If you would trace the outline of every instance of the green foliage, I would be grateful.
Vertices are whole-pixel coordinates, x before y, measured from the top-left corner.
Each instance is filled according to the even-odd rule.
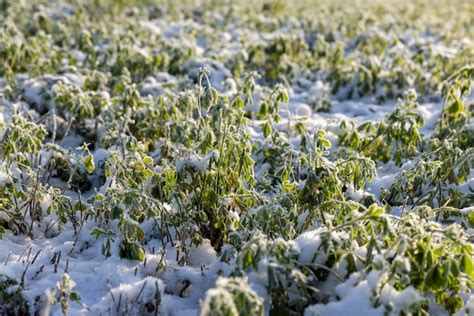
[[[474,66],[466,66],[461,69],[448,78],[444,84],[442,93],[444,97],[444,104],[440,119],[438,123],[436,137],[442,140],[447,140],[456,144],[459,148],[464,149],[472,148],[474,145],[474,140],[472,136],[472,129],[467,128],[472,116],[472,107],[464,99],[469,95],[472,82],[472,77],[474,73]]]
[[[61,279],[61,280],[57,282],[56,287],[52,295],[48,298],[51,304],[55,304],[59,302],[60,304],[63,315],[67,315],[69,307],[69,301],[74,302],[79,302],[81,298],[79,294],[73,290],[76,284],[73,280],[71,280],[68,274],[64,274]]]
[[[403,159],[415,156],[422,145],[423,141],[418,128],[423,126],[423,117],[414,110],[418,104],[415,102],[416,96],[407,93],[402,103],[382,122],[374,122],[370,121],[362,124],[356,128],[347,126],[347,122],[343,121],[341,124],[341,132],[339,136],[339,144],[346,147],[350,150],[359,152],[366,156],[378,161],[387,162],[393,159],[397,165],[401,165]]]
[[[219,278],[216,283],[216,288],[208,290],[206,296],[201,304],[201,310],[200,315],[204,316],[213,315],[264,315],[264,307],[263,302],[254,291],[253,291],[245,278]]]
[[[310,305],[339,301],[333,285],[370,279],[374,284],[370,299],[373,309],[383,306],[385,313],[429,314],[432,298],[449,313],[461,312],[473,286],[472,239],[468,232],[474,227],[472,175],[474,164],[471,87],[473,74],[471,33],[472,7],[459,0],[428,5],[427,0],[369,5],[363,0],[351,4],[323,0],[315,9],[307,1],[239,4],[204,1],[199,7],[186,5],[188,1],[150,3],[141,1],[59,1],[55,6],[39,0],[0,3],[0,237],[25,234],[30,238],[49,238],[71,229],[74,240],[71,254],[80,255],[81,232],[90,238],[86,243],[101,245],[102,255],[137,261],[144,271],[158,240],[163,254],[157,273],[195,269],[195,250],[205,246],[219,258],[222,276],[203,296],[201,315],[302,315]],[[359,123],[340,121],[332,110],[351,105],[349,99],[358,99],[357,107],[377,102],[385,112],[394,100],[399,101],[384,118]],[[0,314],[19,314],[30,312],[16,280],[0,279]],[[73,281],[65,274],[49,297],[66,315],[71,302],[81,303]],[[385,291],[416,291],[422,297],[410,306],[393,306]],[[433,103],[433,110],[440,100],[443,104],[438,122],[424,122],[422,104]],[[190,283],[189,287],[202,289],[215,281],[210,277],[201,287]],[[176,251],[175,259],[165,255],[166,251]],[[308,106],[300,116],[299,102]],[[206,278],[207,268],[203,263],[200,273]],[[377,104],[371,104],[367,111],[378,111]],[[433,136],[421,133],[434,128]],[[265,289],[268,297],[259,297]],[[307,108],[319,113],[306,113]]]
[[[0,275],[0,313],[6,315],[24,315],[28,314],[29,308],[26,300],[23,295],[22,291],[22,287],[19,286],[16,281],[3,275]]]

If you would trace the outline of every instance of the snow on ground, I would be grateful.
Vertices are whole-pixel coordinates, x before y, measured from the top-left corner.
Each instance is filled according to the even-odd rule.
[[[62,229],[46,227],[35,223],[33,238],[6,231],[0,242],[0,274],[23,282],[23,295],[31,305],[38,304],[53,315],[62,315],[60,307],[43,300],[46,292],[52,293],[66,273],[75,284],[72,290],[80,294],[80,303],[72,302],[69,307],[69,315],[152,314],[157,310],[164,315],[199,315],[199,305],[207,290],[213,287],[219,275],[229,276],[233,266],[219,261],[219,255],[206,238],[200,246],[188,248],[187,266],[182,267],[177,246],[168,245],[164,249],[159,240],[153,239],[145,246],[145,262],[119,258],[119,241],[116,237],[111,243],[111,257],[105,257],[102,253],[104,238],[96,239],[92,233],[96,223],[86,223],[77,236],[70,222]],[[206,42],[205,38],[197,37],[195,42],[187,41],[187,30],[198,32],[205,27],[191,21],[168,22],[164,18],[145,22],[141,25],[157,37],[163,36],[171,40],[185,42],[194,49],[194,58],[182,65],[187,72],[187,79],[167,73],[159,72],[145,79],[140,88],[142,96],[161,97],[172,87],[186,83],[195,78],[201,67],[206,66],[210,72],[210,82],[220,93],[230,95],[236,91],[230,68],[212,57],[219,52],[221,57],[241,51],[240,38],[264,43],[285,33],[285,27],[270,33],[241,34],[238,26],[223,31],[219,50]],[[397,106],[397,100],[387,100],[381,103],[369,97],[341,100],[340,95],[330,94],[328,86],[322,80],[303,80],[289,88],[289,102],[281,105],[279,112],[282,120],[272,126],[279,131],[288,131],[288,126],[300,119],[309,130],[327,129],[330,142],[337,144],[336,132],[341,121],[352,121],[357,124],[384,119]],[[394,314],[413,304],[418,304],[425,299],[411,286],[399,291],[387,284],[378,289],[381,293],[377,308],[371,300],[372,292],[382,284],[386,275],[373,271],[364,280],[359,273],[353,273],[344,283],[340,283],[332,289],[341,300],[309,306],[304,315],[385,315],[384,303],[391,302]],[[48,99],[47,92],[59,79],[68,85],[81,87],[84,79],[81,74],[68,73],[57,76],[45,76],[41,79],[25,79],[22,83],[24,101],[51,110],[55,105]],[[366,191],[379,199],[383,188],[388,188],[400,173],[414,165],[414,161],[408,161],[401,167],[396,167],[393,162],[378,163],[376,177],[366,186]],[[416,110],[424,117],[424,125],[420,130],[423,137],[429,137],[434,131],[443,107],[442,101],[422,100]],[[321,241],[312,230],[295,237],[294,245],[300,252],[299,259],[303,262],[312,262]],[[177,173],[189,167],[205,173],[211,161],[219,161],[219,151],[212,151],[202,157],[182,158],[176,164]],[[254,273],[249,275],[253,290],[265,297],[265,274]],[[60,145],[73,150],[85,140],[73,134],[61,140]],[[259,120],[250,122],[250,132],[254,142],[264,139]],[[312,102],[323,98],[327,93],[331,106],[327,112],[316,111]],[[0,136],[3,136],[2,123],[11,119],[9,111],[14,105],[1,103],[2,109],[0,116]],[[109,157],[109,151],[99,148],[93,151],[94,164],[98,166]],[[440,55],[450,58],[456,54],[456,49],[437,44],[432,47]],[[145,221],[139,225],[148,237],[153,234],[153,222]],[[256,91],[253,105],[246,108],[249,112],[257,112],[260,105],[260,93]],[[458,188],[465,191],[474,186],[474,177],[472,172],[470,178]],[[41,203],[42,211],[52,224],[53,219],[45,213],[51,201],[46,198]],[[0,165],[0,185],[6,181],[5,165]],[[268,164],[256,167],[257,178],[269,168]],[[290,19],[287,24],[289,29],[298,24],[298,20]],[[393,207],[393,215],[400,215],[402,208]],[[474,300],[471,294],[466,303],[473,308]],[[82,193],[86,197],[94,193],[94,188]],[[298,140],[290,138],[288,142],[298,147]],[[474,212],[472,207],[462,210],[465,214]],[[334,233],[333,239],[346,237]],[[145,57],[149,52],[138,50]],[[76,202],[76,193],[69,192]],[[238,219],[237,212],[229,215]],[[110,226],[119,225],[115,220]],[[406,41],[413,40],[407,35]]]
[[[206,289],[210,288],[216,279],[216,271],[220,270],[229,273],[230,269],[228,265],[217,262],[216,254],[207,241],[200,246],[190,250],[189,267],[181,268],[176,261],[174,249],[170,247],[164,255],[157,252],[162,246],[158,243],[148,245],[145,263],[130,260],[118,259],[118,243],[113,243],[111,257],[105,258],[101,252],[102,242],[91,235],[92,225],[82,231],[75,245],[75,239],[73,228],[66,226],[56,237],[48,238],[40,235],[33,240],[24,236],[14,236],[8,231],[0,241],[0,274],[15,278],[24,275],[25,285],[25,297],[32,303],[48,289],[53,289],[66,272],[76,283],[75,289],[81,296],[81,301],[83,305],[72,303],[69,310],[69,315],[78,315],[84,312],[94,314],[108,314],[111,307],[118,312],[144,313],[133,309],[133,302],[144,302],[156,305],[157,296],[161,298],[160,312],[171,315],[198,315],[198,303],[204,296]],[[292,103],[288,105],[293,118],[300,116],[306,117],[305,124],[316,128],[330,125],[335,120],[355,120],[360,123],[371,120],[380,120],[392,110],[394,103],[379,105],[368,102],[335,102],[329,113],[314,113],[305,103]],[[385,315],[382,307],[374,309],[369,300],[371,290],[367,280],[353,286],[357,276],[353,275],[349,281],[336,287],[336,291],[343,301],[311,306],[304,315],[326,315],[345,314],[349,312],[354,315]],[[381,165],[378,169],[378,175],[367,187],[367,191],[378,197],[382,188],[388,188],[393,182],[398,172],[397,168]],[[420,295],[412,289],[407,289],[400,293],[388,287],[384,290],[383,297],[392,295],[392,301],[408,305]],[[208,165],[210,157],[218,160],[218,153],[211,152],[205,157],[194,160],[185,160],[178,162],[177,170],[189,165],[201,171]],[[419,109],[427,122],[435,122],[439,115],[442,104],[427,103],[420,105]],[[95,152],[96,164],[107,157],[107,153],[100,150]],[[300,260],[311,261],[313,253],[302,248],[303,256]],[[423,131],[426,136],[433,132],[434,124],[428,124]],[[52,308],[52,315],[62,315],[60,310]],[[160,263],[166,262],[166,268],[160,268]],[[310,245],[308,249],[316,249],[317,245]],[[174,294],[164,294],[166,288]],[[186,288],[189,281],[194,285],[190,288]],[[306,238],[304,233],[296,241]],[[310,243],[318,243],[318,239],[313,239]],[[282,115],[287,110],[282,106]]]

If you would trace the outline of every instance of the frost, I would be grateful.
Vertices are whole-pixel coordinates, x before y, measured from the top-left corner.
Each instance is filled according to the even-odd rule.
[[[72,3],[33,0],[8,2],[2,6],[8,17],[0,30],[0,274],[0,299],[20,291],[32,314],[159,315],[391,315],[429,313],[473,314],[474,304],[470,283],[474,208],[469,204],[474,186],[472,155],[472,68],[468,63],[474,43],[469,35],[471,5],[458,0],[452,8],[441,1],[425,7],[417,3],[381,3],[375,6],[325,1],[302,9],[300,1],[279,1],[187,4],[183,1],[157,5],[109,1]],[[442,268],[447,293],[427,273],[437,274],[430,261]],[[435,257],[420,266],[416,261],[420,254]],[[2,275],[17,282],[3,290]],[[5,310],[1,301],[0,314],[20,314]]]
[[[213,158],[216,162],[219,158],[219,153],[217,150],[213,150],[204,156],[205,157],[199,158],[199,157],[195,159],[187,158],[179,160],[176,164],[176,170],[179,174],[184,168],[188,166],[202,173],[206,171],[209,165],[211,158]]]

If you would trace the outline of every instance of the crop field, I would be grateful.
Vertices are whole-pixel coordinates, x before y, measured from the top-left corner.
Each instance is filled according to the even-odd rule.
[[[303,0],[299,1],[137,0],[0,0],[0,316],[21,315],[320,316],[474,315],[474,91],[474,2],[470,0]]]

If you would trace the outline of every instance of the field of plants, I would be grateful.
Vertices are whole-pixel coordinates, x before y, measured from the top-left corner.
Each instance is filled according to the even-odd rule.
[[[167,0],[2,0],[0,8],[0,315],[165,315],[175,316],[299,315],[474,315],[474,91],[474,2],[470,0],[217,1]]]

